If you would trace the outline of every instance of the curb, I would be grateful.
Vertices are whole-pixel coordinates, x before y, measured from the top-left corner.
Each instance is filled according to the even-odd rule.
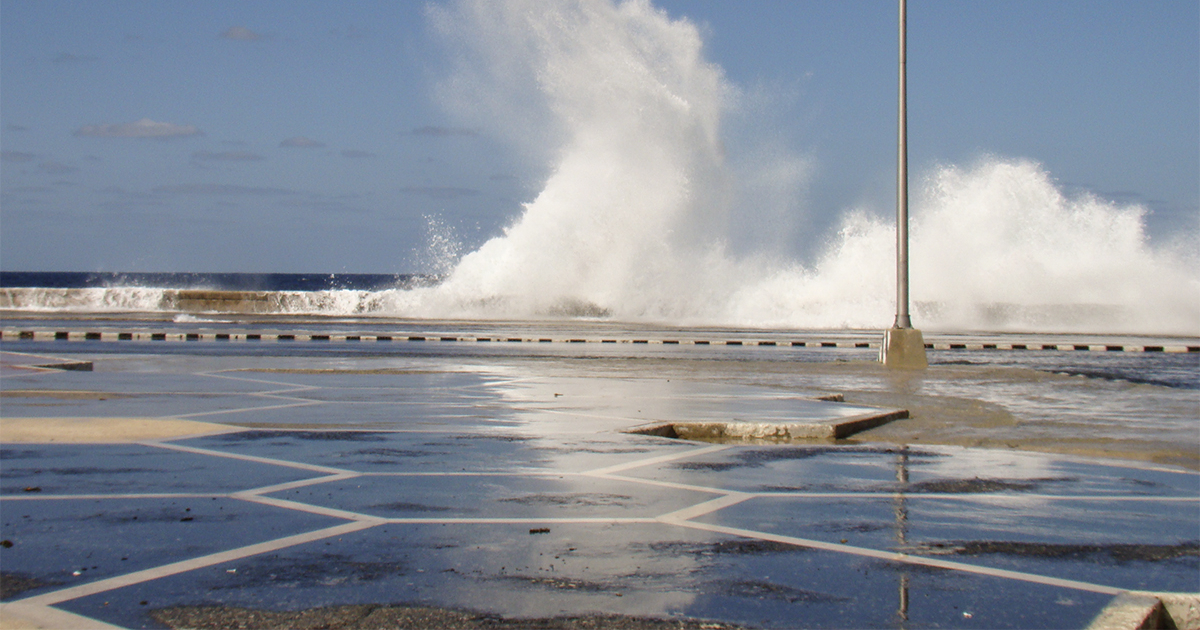
[[[722,340],[716,339],[560,338],[538,338],[491,336],[451,336],[421,335],[400,333],[388,335],[319,334],[294,332],[234,333],[197,332],[193,333],[141,331],[121,332],[34,330],[0,330],[0,341],[88,341],[261,342],[326,342],[331,343],[380,342],[489,343],[628,344],[813,348],[834,349],[880,349],[880,341],[854,340],[800,340],[786,341],[746,339]],[[1038,343],[954,343],[933,342],[925,344],[925,349],[942,351],[971,350],[1133,352],[1200,353],[1200,345],[1126,345]]]

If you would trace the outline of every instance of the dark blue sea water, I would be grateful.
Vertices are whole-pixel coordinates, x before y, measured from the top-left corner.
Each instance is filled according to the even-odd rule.
[[[374,291],[431,284],[435,279],[429,276],[413,274],[300,274],[278,273],[193,273],[75,272],[24,272],[0,271],[0,288],[46,288],[63,289],[137,287],[172,289],[193,289],[243,291],[305,291],[350,290]]]

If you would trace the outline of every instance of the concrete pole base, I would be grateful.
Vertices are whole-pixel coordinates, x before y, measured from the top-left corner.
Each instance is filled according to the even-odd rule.
[[[886,366],[891,368],[912,369],[925,369],[928,365],[923,337],[920,330],[909,328],[891,328],[885,331],[884,338],[880,353],[880,360]]]

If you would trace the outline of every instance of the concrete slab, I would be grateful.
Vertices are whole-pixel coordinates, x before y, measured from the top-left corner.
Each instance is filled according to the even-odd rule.
[[[909,417],[907,410],[869,410],[865,407],[851,406],[844,409],[845,415],[816,413],[809,417],[801,410],[797,410],[798,419],[772,418],[759,421],[674,422],[653,424],[630,428],[626,432],[634,434],[651,435],[669,438],[723,443],[780,442],[839,439],[901,419]]]
[[[1187,593],[1128,592],[1115,597],[1087,627],[1087,630],[1167,629],[1184,630],[1200,630],[1200,595]]]
[[[1200,594],[1192,593],[1160,593],[1153,593],[1163,604],[1168,615],[1179,630],[1200,630]]]

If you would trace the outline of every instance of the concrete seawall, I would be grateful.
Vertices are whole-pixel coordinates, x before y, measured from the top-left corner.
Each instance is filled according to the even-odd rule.
[[[280,293],[273,292],[200,290],[164,290],[159,308],[166,310],[192,312],[259,313],[276,312],[280,310]]]
[[[0,308],[33,311],[73,311],[98,312],[123,311],[251,314],[282,313],[297,311],[316,310],[329,302],[328,292],[235,291],[199,289],[167,289],[126,287],[104,288],[11,288],[0,288]]]

